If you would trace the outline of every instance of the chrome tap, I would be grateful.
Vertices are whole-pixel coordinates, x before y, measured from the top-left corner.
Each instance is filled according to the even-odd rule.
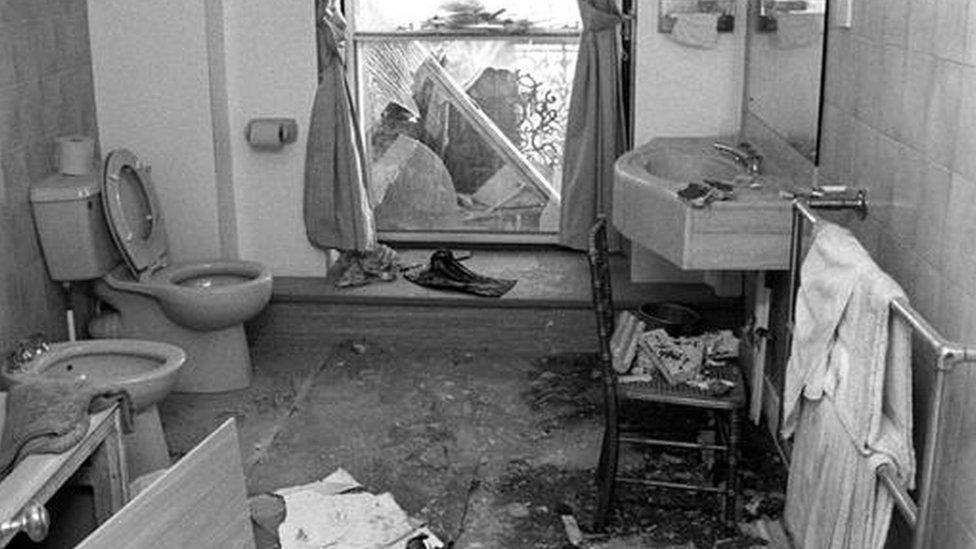
[[[748,175],[759,175],[762,171],[762,166],[763,158],[748,142],[742,142],[736,147],[719,142],[715,142],[712,146],[716,150],[732,157],[737,163],[743,167]]]
[[[50,348],[45,336],[41,333],[35,333],[19,341],[14,350],[9,352],[7,356],[7,370],[13,372],[23,371],[25,366]]]

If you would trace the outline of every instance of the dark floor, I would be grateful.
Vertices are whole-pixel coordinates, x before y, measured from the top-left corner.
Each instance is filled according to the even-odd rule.
[[[162,418],[173,455],[184,454],[227,417],[237,418],[250,495],[320,479],[341,466],[373,492],[390,491],[409,514],[428,521],[434,531],[460,548],[530,547],[565,548],[567,541],[557,507],[570,506],[586,530],[595,497],[592,479],[600,435],[599,395],[590,357],[575,355],[544,357],[466,350],[427,351],[368,342],[293,346],[262,337],[253,348],[255,380],[248,390],[218,395],[171,395],[161,405]],[[613,538],[588,538],[590,547],[708,547],[725,537],[715,522],[712,501],[621,490],[613,520]],[[782,478],[772,451],[764,446],[758,428],[746,450],[744,483],[750,495],[781,491]],[[679,474],[697,474],[701,460],[662,455],[629,455],[629,467],[687,469]],[[749,547],[742,539],[722,547]]]

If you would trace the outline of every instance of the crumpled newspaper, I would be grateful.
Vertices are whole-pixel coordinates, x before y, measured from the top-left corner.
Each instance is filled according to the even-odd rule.
[[[282,549],[308,549],[326,547],[339,547],[351,549],[367,549],[406,546],[408,541],[424,535],[423,546],[428,549],[442,548],[443,544],[437,537],[420,523],[408,517],[389,492],[377,495],[360,491],[348,492],[361,487],[350,474],[341,468],[325,478],[307,485],[285,488],[275,492],[285,500],[286,517],[277,530]]]

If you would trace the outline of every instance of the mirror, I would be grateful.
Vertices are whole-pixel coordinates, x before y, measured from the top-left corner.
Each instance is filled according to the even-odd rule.
[[[748,27],[747,109],[796,150],[813,163],[817,163],[818,134],[822,88],[822,66],[824,57],[826,0],[750,0]]]

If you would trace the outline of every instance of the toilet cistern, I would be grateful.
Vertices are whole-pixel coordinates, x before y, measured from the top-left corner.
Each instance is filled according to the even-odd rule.
[[[741,142],[738,147],[733,146],[718,142],[713,142],[712,147],[717,151],[733,158],[739,165],[743,167],[748,175],[761,175],[763,158],[748,142]]]

